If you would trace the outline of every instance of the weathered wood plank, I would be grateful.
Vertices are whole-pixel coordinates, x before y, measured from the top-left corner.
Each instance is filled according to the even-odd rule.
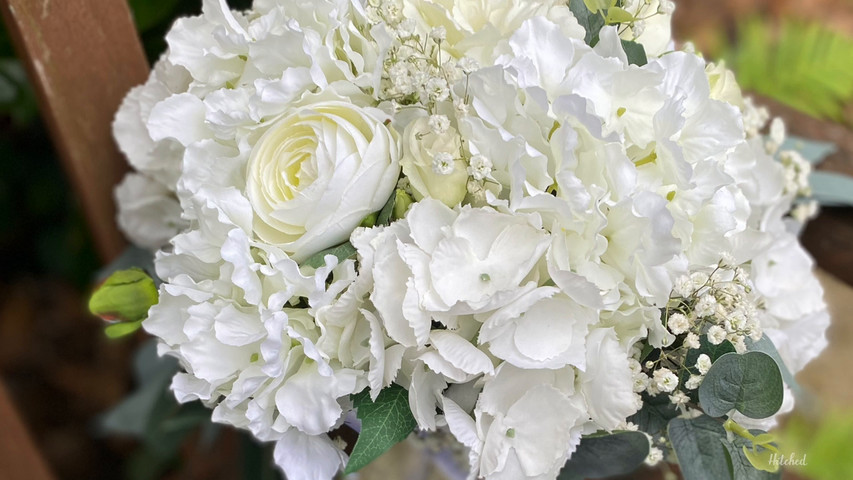
[[[50,480],[54,478],[36,449],[31,439],[19,417],[4,387],[0,381],[0,480]]]
[[[118,0],[0,0],[0,9],[20,57],[25,65],[38,96],[42,114],[85,214],[100,256],[105,263],[120,254],[127,242],[116,227],[113,188],[128,168],[112,139],[110,127],[114,113],[126,92],[133,86],[143,82],[149,69],[126,2]],[[53,477],[31,439],[4,389],[0,383],[0,480],[45,480]],[[24,162],[36,159],[15,159]]]
[[[121,178],[127,167],[112,139],[110,127],[113,116],[124,95],[133,86],[144,82],[149,69],[126,2],[119,0],[0,0],[0,8],[20,57],[25,63],[32,82],[36,88],[42,113],[85,213],[100,256],[105,261],[115,258],[124,248],[126,241],[116,227],[113,187]]]

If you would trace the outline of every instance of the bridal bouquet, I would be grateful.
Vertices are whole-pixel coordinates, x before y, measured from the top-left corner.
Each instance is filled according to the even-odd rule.
[[[167,35],[168,49],[145,84],[130,91],[115,119],[115,137],[135,170],[118,186],[119,224],[134,243],[154,250],[159,289],[140,271],[128,271],[104,284],[121,298],[102,310],[159,338],[159,354],[177,357],[183,369],[170,384],[179,402],[199,400],[212,409],[213,420],[248,430],[261,441],[275,442],[275,461],[291,480],[325,480],[360,468],[412,432],[455,439],[474,479],[555,479],[627,473],[643,463],[677,462],[687,479],[760,478],[775,471],[774,416],[791,409],[799,390],[791,377],[824,348],[828,317],[811,260],[793,233],[814,209],[807,201],[809,164],[795,151],[780,151],[785,127],[743,97],[731,72],[673,44],[669,26],[673,4],[667,0],[463,0],[256,0],[251,11],[231,11],[224,0],[205,0],[201,16],[179,19]],[[361,432],[355,445],[346,443],[345,428]]]

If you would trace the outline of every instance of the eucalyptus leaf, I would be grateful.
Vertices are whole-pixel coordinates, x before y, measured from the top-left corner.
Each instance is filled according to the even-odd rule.
[[[637,425],[640,430],[654,437],[663,435],[670,420],[678,416],[679,412],[669,399],[667,395],[661,395],[651,396],[647,394],[643,394],[643,406],[638,412],[629,418],[629,421]]]
[[[720,357],[727,353],[732,353],[736,351],[734,346],[729,340],[724,340],[719,344],[715,345],[708,341],[706,334],[700,337],[700,347],[697,349],[689,349],[686,356],[685,361],[686,369],[681,370],[679,376],[682,386],[686,383],[691,375],[701,374],[695,366],[700,355],[704,354],[708,356],[712,364]],[[694,389],[689,390],[685,388],[687,394],[691,401],[695,403],[699,403],[698,390]]]
[[[729,340],[723,340],[720,344],[715,345],[708,341],[706,334],[700,337],[700,348],[696,349],[690,349],[687,354],[686,359],[686,366],[694,367],[700,355],[704,354],[708,356],[713,364],[715,362],[724,354],[737,352],[734,346]]]
[[[170,395],[167,389],[174,372],[164,370],[157,373],[146,383],[142,384],[119,404],[100,418],[99,427],[105,434],[116,434],[127,435],[141,438],[147,433],[150,427],[152,417],[158,404],[166,394]]]
[[[375,401],[371,401],[368,390],[363,391],[353,397],[353,404],[356,409],[356,415],[362,422],[360,434],[348,462],[344,473],[349,474],[358,471],[396,444],[405,439],[415,428],[417,424],[410,410],[407,391],[398,385],[393,384],[380,392]]]
[[[380,211],[377,218],[376,225],[386,225],[390,224],[392,216],[394,211],[394,207],[397,200],[397,192],[400,190],[395,190],[386,202]]]
[[[584,436],[577,448],[561,471],[558,480],[566,480],[578,478],[602,478],[631,473],[639,467],[647,457],[649,452],[649,441],[644,433],[633,431],[621,431],[610,434],[596,434]]]
[[[121,434],[142,438],[149,429],[158,404],[164,401],[174,404],[175,400],[167,389],[171,379],[177,370],[177,361],[173,358],[158,358],[156,350],[156,341],[152,340],[142,345],[136,352],[133,360],[134,374],[137,385],[137,389],[119,404],[99,418],[98,423],[99,429],[105,434]]]
[[[332,255],[338,258],[340,262],[352,256],[356,253],[355,247],[348,241],[340,245],[318,252],[307,259],[303,264],[315,268],[320,268],[326,264],[325,259],[326,255]]]
[[[151,251],[135,246],[129,246],[123,250],[117,258],[101,269],[95,275],[96,283],[101,283],[112,274],[117,271],[134,268],[138,268],[146,272],[158,286],[163,282],[154,274],[155,270],[154,263],[154,255]]]
[[[853,177],[839,173],[824,171],[813,171],[809,177],[809,180],[813,194],[814,199],[824,206],[853,206]]]
[[[727,451],[723,444],[726,439],[726,432],[721,423],[714,419],[703,415],[692,419],[678,418],[671,420],[668,426],[668,435],[676,455],[680,468],[685,480],[724,480],[732,478],[727,461]]]
[[[586,33],[584,40],[587,45],[592,46],[598,43],[600,30],[606,24],[603,16],[597,13],[593,13],[587,6],[585,0],[570,0],[569,7],[572,12],[581,26],[585,29]]]
[[[621,43],[630,64],[641,66],[646,65],[648,62],[646,53],[642,44],[632,41],[621,40]]]
[[[711,367],[699,388],[699,400],[704,412],[713,417],[722,417],[734,408],[749,418],[759,419],[768,417],[776,413],[782,405],[783,395],[782,377],[779,368],[773,358],[762,352],[753,351],[744,354],[728,353],[720,357]]]
[[[770,356],[776,363],[782,376],[783,381],[788,385],[795,397],[801,397],[804,393],[791,371],[785,364],[773,343],[766,334],[758,341],[754,341],[747,336],[745,343],[749,351],[755,351],[762,352]]]
[[[157,340],[152,337],[139,346],[134,354],[133,363],[133,371],[134,379],[139,386],[150,382],[163,373],[172,375],[178,371],[178,360],[172,356],[160,357],[157,353]]]
[[[779,151],[790,150],[796,150],[807,160],[814,165],[821,163],[824,159],[838,150],[837,146],[830,142],[823,142],[805,139],[797,136],[788,135],[780,147]]]

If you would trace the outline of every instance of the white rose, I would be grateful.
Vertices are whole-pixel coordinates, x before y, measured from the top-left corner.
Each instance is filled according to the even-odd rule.
[[[254,232],[263,241],[278,245],[298,261],[302,261],[312,254],[345,241],[366,215],[381,208],[394,189],[400,171],[398,145],[393,132],[386,127],[378,110],[362,108],[340,101],[325,101],[297,109],[286,115],[268,130],[255,145],[248,163],[246,193],[255,214]]]
[[[461,203],[466,193],[468,176],[466,163],[461,157],[461,140],[457,130],[449,125],[442,134],[434,134],[429,117],[424,116],[414,120],[405,128],[403,147],[402,168],[409,180],[416,200],[420,200],[426,197],[434,198],[451,207]],[[441,173],[434,169],[435,156],[448,155],[454,160],[449,172]]]

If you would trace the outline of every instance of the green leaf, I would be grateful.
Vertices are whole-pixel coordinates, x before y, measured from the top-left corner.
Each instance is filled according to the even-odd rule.
[[[142,324],[142,319],[134,322],[124,322],[108,325],[104,330],[105,335],[109,338],[114,339],[120,338],[131,334],[139,330]]]
[[[378,215],[377,212],[374,212],[369,215],[365,217],[359,225],[359,226],[368,228],[372,227],[376,225]]]
[[[726,47],[727,52],[709,52],[711,57],[725,57],[727,62],[737,74],[737,79],[743,91],[752,91],[775,99],[818,118],[850,122],[849,106],[853,100],[853,37],[848,33],[834,30],[818,22],[805,23],[800,19],[786,19],[781,22],[755,16],[751,18],[739,20],[736,33],[736,42]],[[720,39],[725,43],[729,36],[724,34]]]
[[[176,403],[168,389],[169,382],[177,370],[177,361],[172,358],[158,358],[156,348],[156,342],[152,340],[138,349],[134,357],[134,374],[137,385],[136,390],[119,404],[101,417],[98,422],[100,428],[104,433],[129,435],[141,438],[150,428],[152,416],[155,412],[158,404],[164,402]]]
[[[365,390],[353,397],[353,403],[357,411],[357,416],[362,422],[361,431],[345,470],[345,474],[356,472],[378,457],[393,446],[406,438],[415,428],[417,424],[410,410],[407,391],[398,385],[393,384],[380,392],[375,401],[370,400],[369,392]]]
[[[644,393],[643,398],[643,407],[628,420],[637,425],[639,429],[644,432],[655,437],[663,435],[670,420],[678,416],[679,412],[676,408],[669,400],[668,395],[662,395],[650,396]]]
[[[824,206],[853,206],[853,177],[839,173],[824,171],[815,171],[810,174],[809,179],[814,199]]]
[[[830,142],[823,142],[806,139],[792,135],[788,135],[779,149],[780,151],[789,150],[796,150],[807,160],[813,165],[819,164],[828,156],[836,152],[838,149],[836,145]]]
[[[619,7],[612,7],[607,10],[606,19],[606,23],[610,25],[624,23],[630,23],[634,21],[634,16],[627,11]]]
[[[101,283],[112,274],[120,270],[124,270],[134,268],[140,268],[146,272],[155,272],[154,259],[154,254],[150,251],[134,246],[129,246],[123,250],[119,257],[112,261],[106,266],[100,269],[95,275],[97,283]],[[162,282],[155,275],[150,275],[158,287]]]
[[[602,10],[607,10],[611,6],[611,2],[608,0],[583,0],[583,5],[587,8],[589,12],[596,14]]]
[[[622,431],[609,434],[594,434],[583,437],[578,447],[561,471],[558,480],[565,480],[577,478],[600,478],[631,473],[639,467],[647,457],[649,452],[649,441],[644,433],[633,431]]]
[[[302,265],[315,268],[319,268],[325,265],[325,255],[331,255],[336,256],[340,262],[352,256],[356,253],[355,247],[348,241],[340,245],[318,252],[307,259]]]
[[[394,209],[397,197],[397,192],[400,190],[396,190],[388,199],[383,207],[380,211],[376,223],[378,225],[386,225],[390,224]]]
[[[686,369],[681,370],[679,376],[682,386],[686,383],[691,374],[695,375],[700,373],[695,366],[699,356],[703,354],[707,355],[713,364],[718,358],[727,353],[732,353],[736,351],[732,343],[726,340],[717,345],[708,342],[706,334],[700,337],[700,349],[689,349],[685,361]],[[692,402],[699,403],[698,390],[686,390],[687,394]]]
[[[768,417],[776,413],[782,405],[783,395],[782,375],[776,363],[768,354],[754,351],[743,354],[728,353],[720,357],[711,367],[699,388],[699,400],[704,412],[713,417],[722,417],[734,408],[749,418],[759,419]]]
[[[762,352],[770,356],[776,363],[782,376],[783,381],[788,385],[795,397],[801,398],[804,392],[795,379],[794,375],[785,364],[773,343],[768,336],[764,335],[758,342],[754,341],[748,337],[744,340],[748,350]]]
[[[736,350],[733,344],[727,340],[725,340],[719,344],[715,345],[708,341],[706,335],[702,335],[700,338],[700,348],[689,350],[686,357],[686,365],[690,367],[694,367],[698,358],[702,354],[707,354],[713,364],[715,362],[723,355],[729,353],[735,353]]]
[[[647,343],[643,345],[640,356],[640,362],[644,362],[655,349],[655,348],[651,346],[651,345]]]
[[[693,419],[675,418],[668,424],[668,434],[685,480],[724,480],[732,478],[727,463],[727,452],[723,444],[726,439],[726,433],[721,423],[705,415]]]
[[[736,436],[732,442],[724,441],[722,443],[726,451],[728,461],[732,471],[733,478],[737,480],[773,480],[781,477],[781,473],[777,463],[775,472],[757,469],[752,462],[759,462],[768,468],[773,468],[770,456],[775,453],[765,449],[756,454],[751,453],[750,441]],[[751,462],[750,456],[754,457]]]
[[[97,288],[90,298],[89,305],[90,312],[108,321],[137,322],[147,317],[148,309],[158,301],[158,291],[153,279],[138,267],[114,272]]]
[[[129,4],[132,10],[137,28],[140,32],[144,32],[171,18],[172,14],[180,0],[160,0],[156,1],[148,0],[130,0]]]
[[[597,13],[593,13],[584,0],[570,0],[569,7],[581,26],[585,29],[586,33],[584,40],[587,45],[593,46],[599,42],[599,33],[605,22],[603,17]]]
[[[630,64],[641,66],[646,65],[648,62],[644,47],[639,43],[632,41],[621,40],[621,43]]]
[[[826,480],[844,480],[853,479],[853,455],[849,455],[853,448],[853,411],[848,407],[840,409],[821,410],[818,417],[805,416],[801,413],[789,417],[782,431],[782,443],[787,458],[799,462],[795,469],[804,478]]]

